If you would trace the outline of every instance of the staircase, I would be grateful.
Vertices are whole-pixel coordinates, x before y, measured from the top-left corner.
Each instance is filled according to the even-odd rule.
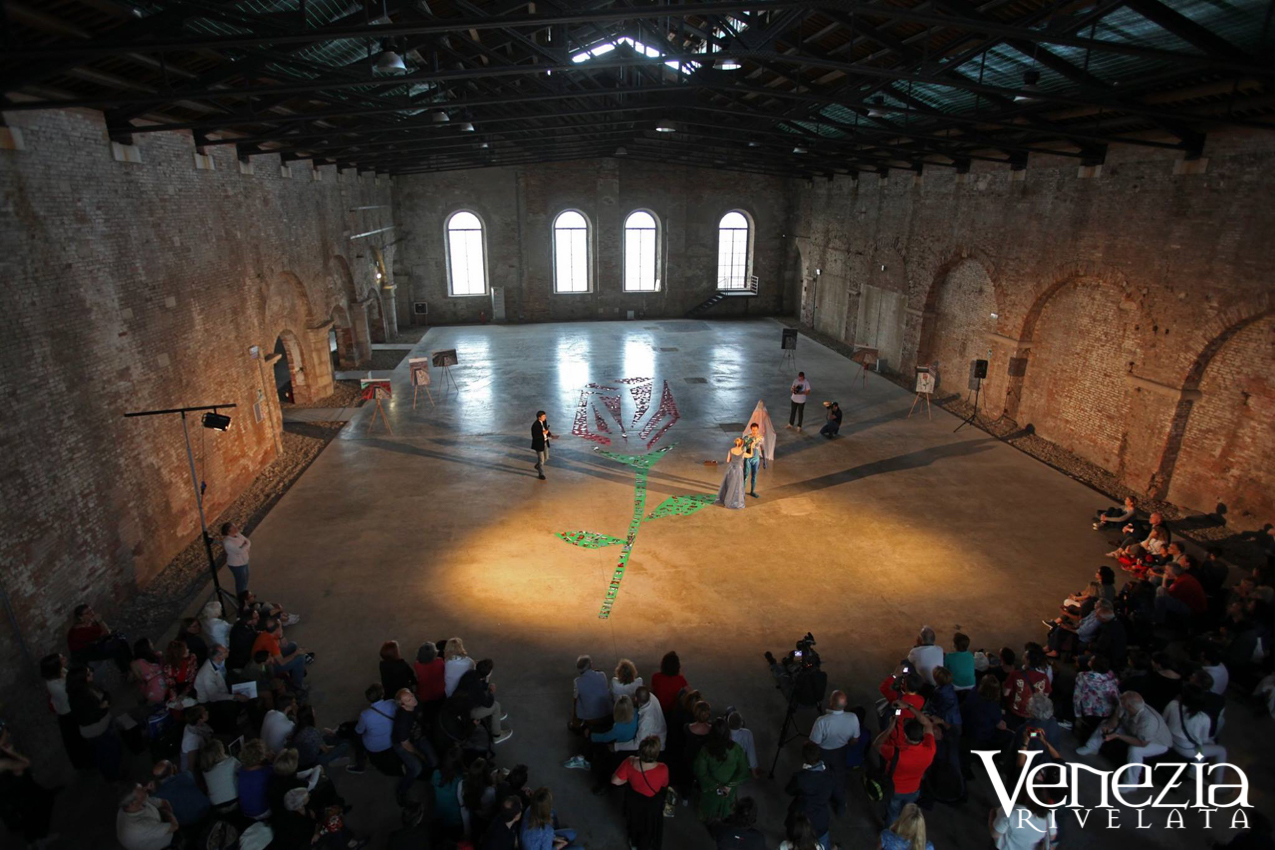
[[[704,301],[692,308],[685,314],[687,318],[694,318],[702,315],[716,305],[727,299],[745,297],[757,297],[759,285],[758,279],[755,275],[749,277],[747,287],[740,289],[726,289],[718,288],[713,295]],[[719,287],[726,281],[719,281]]]

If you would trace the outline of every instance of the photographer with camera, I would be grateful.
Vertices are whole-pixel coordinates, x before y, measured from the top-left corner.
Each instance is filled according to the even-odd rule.
[[[822,701],[827,685],[827,674],[821,670],[821,659],[814,649],[815,641],[811,633],[807,632],[804,638],[796,643],[795,649],[778,662],[770,651],[763,653],[778,687],[790,703],[808,706],[817,706]]]
[[[888,710],[890,705],[901,701],[920,713],[926,701],[919,692],[923,685],[923,680],[918,672],[913,669],[906,660],[899,665],[891,676],[886,678],[878,688],[884,699],[877,702],[877,710],[881,726],[885,727],[890,721]],[[903,733],[902,728],[898,727],[894,736],[901,740]]]
[[[906,804],[916,802],[920,797],[922,779],[933,761],[937,750],[933,721],[910,703],[900,700],[893,703],[892,713],[886,726],[873,742],[874,748],[880,756],[885,767],[881,783],[883,787],[884,822],[887,827],[895,821]]]

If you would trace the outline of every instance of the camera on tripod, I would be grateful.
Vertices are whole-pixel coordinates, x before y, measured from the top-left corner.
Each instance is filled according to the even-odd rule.
[[[777,686],[787,700],[787,709],[779,737],[779,743],[769,775],[773,778],[779,752],[789,741],[806,735],[797,725],[795,715],[799,707],[814,708],[817,714],[823,714],[822,704],[826,692],[828,679],[827,675],[821,668],[821,659],[815,648],[816,642],[812,632],[807,632],[804,637],[797,641],[794,649],[779,661],[769,652],[764,653]],[[790,724],[795,732],[791,737],[788,733]]]

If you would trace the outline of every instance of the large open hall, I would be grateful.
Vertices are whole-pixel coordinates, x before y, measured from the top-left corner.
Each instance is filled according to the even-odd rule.
[[[881,0],[717,2],[445,0],[5,0],[0,115],[0,284],[16,320],[0,346],[6,412],[0,431],[0,846],[39,850],[1047,850],[1062,846],[1272,849],[1275,794],[1275,211],[1275,28],[1270,0]]]

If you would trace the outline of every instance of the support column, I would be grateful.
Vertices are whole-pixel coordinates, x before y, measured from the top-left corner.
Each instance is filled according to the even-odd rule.
[[[334,323],[329,319],[314,326],[306,328],[300,342],[305,349],[306,379],[304,387],[297,386],[294,379],[294,397],[297,403],[306,403],[329,396],[334,392],[333,373],[329,351],[329,332]]]
[[[356,368],[370,362],[371,358],[371,339],[366,301],[350,304],[349,311],[350,319],[351,349]]]

